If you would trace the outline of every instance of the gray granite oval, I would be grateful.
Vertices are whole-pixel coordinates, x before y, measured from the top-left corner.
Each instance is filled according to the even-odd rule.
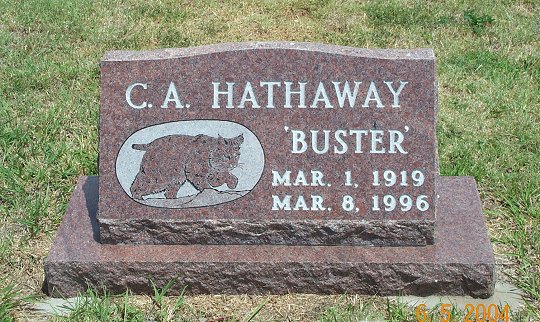
[[[189,208],[210,206],[232,201],[243,196],[253,189],[260,179],[264,168],[264,153],[260,142],[253,132],[242,125],[234,122],[217,120],[190,120],[158,124],[138,130],[126,139],[119,152],[116,161],[116,173],[118,181],[127,195],[139,203],[159,208]]]

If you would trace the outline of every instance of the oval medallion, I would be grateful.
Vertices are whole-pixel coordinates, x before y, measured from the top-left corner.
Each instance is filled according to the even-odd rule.
[[[116,161],[116,172],[118,180],[126,194],[139,203],[159,208],[188,208],[212,206],[232,201],[245,195],[251,191],[260,179],[264,168],[264,152],[259,140],[249,129],[235,122],[215,120],[190,120],[159,124],[138,130],[126,139],[119,152]]]

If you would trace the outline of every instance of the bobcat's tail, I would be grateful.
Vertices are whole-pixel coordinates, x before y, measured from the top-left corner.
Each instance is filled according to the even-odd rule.
[[[132,148],[136,150],[146,151],[149,145],[150,144],[132,144]]]

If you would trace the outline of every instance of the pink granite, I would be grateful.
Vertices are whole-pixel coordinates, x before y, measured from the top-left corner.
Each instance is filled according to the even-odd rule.
[[[116,51],[105,54],[101,63],[101,77],[99,167],[99,211],[98,220],[102,242],[114,244],[250,244],[407,246],[432,244],[437,204],[435,179],[438,175],[436,143],[436,88],[434,53],[429,49],[401,50],[376,50],[314,44],[280,42],[225,44],[183,49],[169,49],[140,52]],[[311,134],[310,130],[331,131],[331,148],[328,153],[317,154],[310,147],[305,153],[292,153],[293,130]],[[381,209],[384,195],[409,196],[415,201],[423,195],[430,206],[424,211],[415,206],[404,212],[399,205],[391,211],[373,210],[372,197],[379,196]],[[394,153],[369,153],[372,142],[368,136],[363,136],[360,150],[351,131],[368,131],[370,136],[383,135],[383,143],[374,142],[376,151],[390,151],[390,130],[403,133],[402,152],[394,145]],[[379,171],[381,176],[385,170],[407,171],[407,186],[397,184],[391,187],[373,185],[373,171]],[[347,81],[353,90],[355,81],[360,82],[356,101],[352,108],[347,101],[342,108],[332,82],[344,86]],[[293,183],[300,169],[307,175],[308,186],[273,185],[273,170],[281,174],[290,169]],[[234,83],[233,108],[228,108],[226,95],[218,96],[219,108],[213,108],[213,82],[220,82],[220,92],[227,89],[227,82]],[[292,82],[292,90],[298,90],[301,82],[306,82],[306,108],[300,107],[299,95],[292,94],[291,108],[286,108],[286,82]],[[291,195],[291,208],[302,198],[306,199],[308,210],[274,209],[274,198],[283,199]],[[177,190],[189,180],[200,192],[199,199],[176,196]],[[231,140],[241,135],[240,151],[233,152],[218,136]],[[274,87],[273,106],[269,108],[267,87],[258,86],[267,81],[280,82]],[[342,154],[343,148],[334,135],[339,130],[345,130],[348,152]],[[396,97],[384,82],[390,82],[396,92],[402,81],[407,83],[399,94],[399,107],[393,106]],[[421,171],[425,178],[421,186],[412,186],[411,171]],[[217,167],[203,160],[216,160],[227,155],[232,157],[225,166]],[[344,196],[352,196],[355,205],[350,212],[343,209]],[[313,184],[311,170],[324,174],[323,185]],[[153,192],[164,194],[166,199],[145,200]],[[345,186],[346,171],[351,173],[354,186]],[[135,83],[130,96],[131,107],[126,98],[126,89]],[[327,103],[318,88],[321,82],[327,93]],[[377,91],[381,107],[370,88],[372,81]],[[254,97],[246,89],[247,80],[252,84]],[[217,184],[222,184],[228,191],[215,191]],[[179,97],[170,94],[172,81]],[[311,204],[319,199],[324,200],[320,208]],[[242,109],[238,107],[244,94],[247,99]],[[119,180],[118,168],[127,173]],[[163,129],[163,135],[147,138]],[[310,107],[317,96],[316,108]],[[254,109],[254,99],[261,106]],[[166,109],[161,107],[167,97]],[[363,108],[366,97],[371,98]]]
[[[408,294],[425,295],[436,294],[467,295],[484,298],[493,294],[495,279],[495,261],[489,240],[474,179],[470,177],[440,177],[437,181],[439,198],[437,223],[435,229],[435,244],[422,247],[311,246],[261,245],[105,245],[98,242],[98,225],[96,221],[98,202],[98,177],[81,177],[73,193],[64,218],[45,264],[46,286],[50,295],[70,297],[85,291],[88,286],[101,290],[102,285],[112,293],[121,293],[128,289],[138,294],[152,294],[151,281],[160,287],[173,278],[178,279],[170,294],[177,294],[186,286],[190,294],[259,294],[318,293],[322,294],[349,293],[388,295]]]

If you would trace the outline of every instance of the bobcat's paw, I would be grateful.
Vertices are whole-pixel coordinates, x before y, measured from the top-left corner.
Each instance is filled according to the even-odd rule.
[[[231,189],[235,189],[237,186],[238,182],[238,178],[233,175],[230,175],[227,182],[226,183],[230,190]]]

